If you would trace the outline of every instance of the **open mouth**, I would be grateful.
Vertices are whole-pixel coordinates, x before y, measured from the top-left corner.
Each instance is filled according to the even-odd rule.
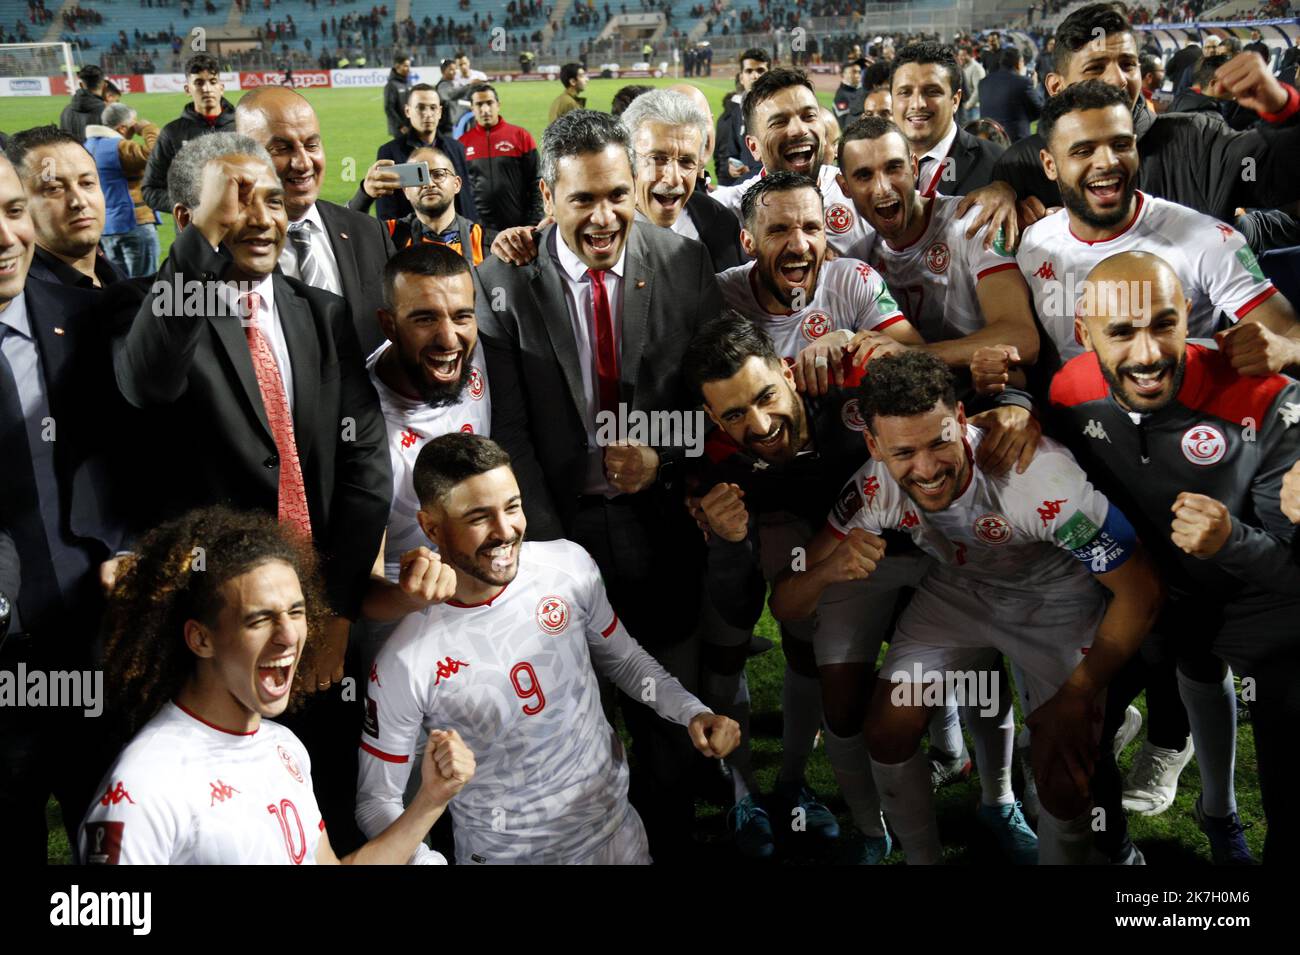
[[[918,479],[912,479],[911,484],[921,496],[933,499],[941,497],[946,490],[951,478],[951,472],[945,472],[939,476],[929,481],[922,481]]]
[[[22,256],[14,256],[0,259],[0,278],[13,276],[18,273],[20,264],[22,260]]]
[[[679,206],[683,197],[682,193],[669,194],[653,193],[651,195],[653,200],[661,209],[668,210],[673,209]]]
[[[1104,177],[1100,177],[1085,183],[1085,190],[1102,205],[1112,205],[1120,200],[1123,193],[1124,177],[1112,174]]]
[[[779,267],[778,271],[783,280],[792,286],[803,286],[811,274],[813,262],[811,258],[802,258],[797,260],[791,260],[784,263]]]
[[[1150,397],[1158,394],[1163,390],[1171,370],[1167,368],[1161,368],[1155,371],[1124,371],[1123,375],[1133,389],[1139,396]]]
[[[285,177],[284,184],[287,190],[298,192],[308,192],[315,187],[316,177],[314,173],[301,174],[303,175],[291,174]]]
[[[281,699],[290,692],[294,665],[297,659],[297,654],[289,654],[260,664],[257,669],[257,685],[265,696],[272,700]]]
[[[880,201],[874,205],[874,215],[880,228],[890,230],[901,226],[902,212],[902,206],[901,199],[895,197]]]
[[[584,233],[582,240],[587,249],[595,256],[599,257],[607,255],[613,251],[619,231]]]
[[[907,115],[905,119],[906,123],[910,128],[918,130],[922,129],[929,125],[933,118],[933,113],[929,112],[921,112]]]
[[[784,422],[775,422],[769,432],[761,437],[749,437],[749,444],[754,447],[765,450],[775,450],[783,442],[785,431]]]
[[[805,141],[786,148],[781,154],[789,168],[793,171],[807,174],[811,170],[817,150],[817,143]]]
[[[263,254],[274,253],[275,249],[275,243],[273,239],[266,237],[254,237],[243,240],[243,244],[259,255]]]
[[[442,383],[448,383],[456,381],[460,375],[464,351],[454,351],[442,353],[430,353],[425,356],[425,365],[434,379]]]
[[[513,563],[515,559],[519,541],[515,540],[511,542],[500,544],[479,551],[489,557],[491,568],[494,573],[501,574],[508,570]]]

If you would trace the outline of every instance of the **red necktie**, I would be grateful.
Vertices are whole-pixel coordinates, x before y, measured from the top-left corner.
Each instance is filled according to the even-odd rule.
[[[616,411],[619,397],[619,363],[608,294],[604,282],[605,271],[588,269],[586,274],[591,278],[592,298],[592,320],[594,325],[596,353],[598,411]]]
[[[280,467],[278,490],[278,521],[298,528],[310,540],[312,529],[300,459],[295,438],[292,414],[289,409],[282,376],[268,340],[256,322],[261,299],[256,292],[245,295],[246,310],[245,332],[262,401],[278,452]]]

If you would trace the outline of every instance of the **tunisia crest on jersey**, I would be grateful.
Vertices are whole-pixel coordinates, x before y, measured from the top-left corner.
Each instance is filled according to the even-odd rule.
[[[943,274],[948,268],[950,261],[950,249],[944,242],[934,242],[926,252],[926,264],[929,270],[936,274]]]
[[[546,633],[556,635],[564,631],[569,621],[569,609],[566,602],[560,597],[552,595],[543,597],[537,606],[536,619],[539,626]]]
[[[852,430],[860,432],[866,430],[866,423],[861,414],[858,399],[853,398],[846,401],[841,407],[841,416],[843,424]]]
[[[974,532],[979,539],[991,545],[1001,545],[1009,541],[1012,533],[1009,522],[999,514],[993,513],[988,513],[977,518],[973,526]]]
[[[1205,466],[1214,464],[1221,460],[1226,452],[1226,441],[1222,433],[1216,428],[1206,423],[1192,427],[1181,438],[1181,449],[1187,460],[1196,465]]]
[[[802,321],[801,332],[804,338],[811,342],[825,335],[832,327],[832,322],[830,317],[826,312],[818,310],[807,313]]]
[[[292,754],[283,747],[277,744],[277,749],[278,755],[282,764],[286,770],[297,782],[302,783],[306,782]]]
[[[854,225],[854,213],[848,206],[840,202],[836,202],[826,208],[824,220],[827,230],[834,234],[839,235],[846,234]]]
[[[471,367],[467,390],[472,400],[481,400],[485,392],[485,383],[482,375],[477,367]]]

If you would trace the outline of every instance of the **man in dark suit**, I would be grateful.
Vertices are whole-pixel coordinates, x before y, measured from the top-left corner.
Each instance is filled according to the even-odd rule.
[[[493,391],[493,437],[510,452],[528,513],[529,531],[540,540],[563,536],[584,546],[600,566],[612,604],[630,632],[688,687],[693,683],[699,648],[695,638],[703,557],[699,532],[685,515],[679,477],[685,457],[702,449],[688,430],[699,424],[681,378],[682,355],[697,325],[720,312],[721,300],[708,252],[696,241],[635,222],[635,186],[629,135],[615,118],[581,109],[567,113],[548,127],[542,141],[542,191],[547,213],[556,219],[537,236],[538,256],[526,266],[512,266],[490,256],[478,270],[477,312]],[[624,715],[639,753],[631,797],[644,818],[656,859],[679,857],[688,840],[692,816],[690,747],[679,728],[656,728],[648,706],[623,696]],[[683,431],[628,441],[613,421],[645,422],[657,412],[682,413]]]
[[[322,556],[325,584],[335,617],[324,636],[323,655],[308,685],[323,690],[341,679],[349,620],[355,620],[388,516],[391,474],[378,398],[366,372],[347,305],[336,296],[275,271],[288,226],[285,193],[269,157],[253,140],[235,134],[215,134],[188,142],[177,155],[168,179],[181,231],[128,330],[121,332],[114,344],[117,385],[130,403],[148,413],[147,433],[166,437],[151,465],[155,523],[198,506],[219,502],[275,514],[311,537]],[[336,828],[354,833],[355,741],[347,725],[352,709],[334,693],[320,697],[292,723],[313,756],[313,776],[332,839]],[[183,282],[203,281],[203,301],[182,295]]]
[[[28,687],[18,672],[84,671],[93,665],[92,642],[99,626],[101,566],[117,552],[125,537],[123,511],[111,467],[113,425],[124,406],[115,397],[108,340],[99,293],[41,281],[28,275],[36,240],[21,181],[9,161],[0,156],[0,379],[0,537],[5,543],[3,592],[10,604],[9,632],[0,639],[0,666],[5,682],[25,695]],[[10,855],[25,865],[44,864],[47,857],[46,805],[51,793],[59,799],[66,828],[73,835],[113,754],[103,744],[89,699],[81,707],[4,705],[0,707],[0,822]]]
[[[719,185],[731,185],[759,175],[759,167],[745,143],[745,133],[742,109],[743,98],[758,77],[770,69],[770,55],[760,48],[750,48],[740,53],[737,80],[737,91],[726,98],[722,115],[718,120],[716,129],[715,162]]]
[[[383,300],[382,268],[395,249],[379,220],[318,198],[326,164],[318,118],[307,100],[294,91],[279,87],[261,87],[243,96],[236,109],[236,130],[254,139],[270,153],[284,190],[284,203],[289,219],[289,234],[278,264],[286,275],[345,298],[363,354],[367,355],[384,341],[376,316]]]
[[[961,75],[953,47],[931,42],[908,44],[897,53],[891,84],[894,120],[908,139],[919,166],[918,182],[924,194],[965,195],[990,183],[993,167],[1003,148],[968,134],[956,124],[955,117],[961,98]]]
[[[474,223],[481,220],[469,182],[469,173],[464,146],[450,134],[444,135],[437,132],[442,114],[441,101],[434,87],[428,84],[418,84],[411,88],[404,106],[407,131],[379,147],[376,159],[347,207],[357,211],[368,212],[372,203],[376,206],[375,215],[382,221],[402,218],[411,214],[413,210],[395,174],[385,168],[394,164],[407,163],[414,150],[431,145],[436,146],[451,160],[455,173],[467,187],[458,192],[455,202],[456,213]]]
[[[1039,117],[1044,102],[1042,94],[1034,81],[1024,75],[1023,59],[1018,48],[1012,46],[1001,50],[1001,69],[987,76],[978,86],[982,117],[992,119],[1001,124],[1012,142],[1030,136],[1031,122]]]

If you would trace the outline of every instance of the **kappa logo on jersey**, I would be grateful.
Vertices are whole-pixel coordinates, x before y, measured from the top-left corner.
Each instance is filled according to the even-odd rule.
[[[378,686],[382,687],[377,670],[377,662],[372,662],[368,678],[370,682],[374,683]]]
[[[1086,436],[1093,439],[1103,439],[1110,443],[1110,439],[1102,424],[1095,419],[1090,419],[1084,428],[1082,433]]]
[[[854,223],[854,215],[851,209],[843,203],[835,202],[825,210],[825,224],[827,229],[834,234],[839,235],[846,233],[851,229]]]
[[[124,799],[129,803],[134,805],[134,801],[124,786],[123,782],[118,781],[115,786],[110,786],[103,796],[99,800],[101,806],[117,805]]]
[[[823,336],[832,329],[832,322],[830,316],[823,311],[818,310],[807,313],[802,322],[801,329],[803,337],[809,341],[814,341]]]
[[[564,631],[569,621],[569,609],[566,602],[560,597],[552,595],[542,598],[537,607],[535,616],[539,627],[548,634],[555,635]]]
[[[1049,523],[1061,513],[1062,505],[1068,502],[1068,499],[1060,499],[1056,500],[1043,500],[1041,506],[1036,509],[1042,521],[1044,527],[1047,527]]]
[[[1206,423],[1189,429],[1181,438],[1181,449],[1186,459],[1192,463],[1201,466],[1213,465],[1222,459],[1226,452],[1226,441],[1222,433],[1216,428]]]
[[[1037,270],[1033,274],[1037,277],[1046,281],[1052,281],[1056,280],[1056,275],[1050,260],[1043,262]]]
[[[936,242],[929,247],[926,254],[926,265],[934,274],[943,274],[948,269],[950,261],[950,249],[944,242]]]
[[[436,668],[436,673],[435,686],[439,684],[442,680],[458,673],[461,668],[470,666],[467,662],[457,660],[448,655],[443,661],[439,661]]]
[[[909,530],[919,524],[919,519],[916,513],[909,509],[899,521],[899,528],[903,530]]]
[[[850,520],[863,507],[862,498],[851,482],[842,491],[833,508],[833,512],[838,522],[842,525],[847,526]]]
[[[282,746],[277,745],[277,750],[280,761],[288,773],[299,783],[304,783],[305,779],[299,768],[293,755]]]
[[[214,782],[210,782],[210,807],[219,802],[224,803],[227,799],[240,792],[239,790],[225,783],[220,779],[218,779]]]
[[[869,475],[863,480],[862,491],[868,507],[872,505],[875,497],[880,489],[880,483],[878,478],[874,475]]]
[[[1231,227],[1225,224],[1217,224],[1216,229],[1221,233],[1221,242],[1225,242],[1234,236],[1235,230]]]
[[[855,270],[865,283],[870,281],[873,271],[871,266],[865,263],[860,263]]]
[[[416,444],[420,439],[420,435],[413,430],[408,428],[401,432],[400,441],[402,449],[406,450]]]
[[[842,405],[841,416],[843,424],[850,429],[860,432],[866,430],[866,423],[861,414],[858,399],[852,397]]]
[[[1279,409],[1279,415],[1288,428],[1300,421],[1300,402],[1285,402]]]
[[[482,375],[477,367],[471,367],[468,385],[468,392],[472,400],[481,400],[485,392],[485,383]]]
[[[467,422],[461,426],[460,431],[463,433],[474,433],[472,424]]]
[[[1012,535],[1012,529],[1010,524],[1002,515],[991,512],[978,517],[973,524],[973,531],[980,540],[991,545],[1001,545],[1007,543]]]
[[[125,823],[121,821],[103,821],[86,824],[85,828],[88,846],[86,863],[98,865],[118,865],[119,861]]]

